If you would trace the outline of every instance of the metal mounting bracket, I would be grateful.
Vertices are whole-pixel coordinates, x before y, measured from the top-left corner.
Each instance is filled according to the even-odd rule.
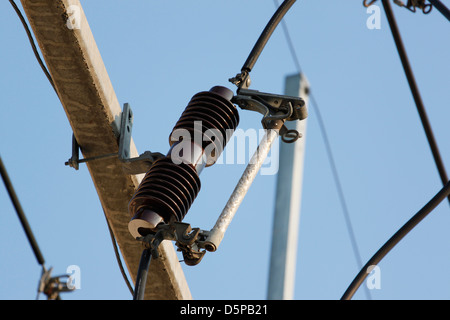
[[[38,296],[41,292],[46,295],[48,300],[60,300],[60,293],[65,292],[72,292],[75,288],[69,287],[68,282],[69,284],[70,276],[66,274],[52,277],[51,274],[53,267],[46,271],[44,267],[41,276],[38,286]]]
[[[205,248],[204,244],[209,232],[196,228],[192,229],[190,224],[182,222],[175,222],[168,224],[162,224],[158,225],[156,230],[143,237],[136,238],[141,241],[142,241],[147,248],[151,249],[153,258],[157,258],[158,256],[157,248],[163,240],[170,240],[175,241],[175,245],[178,247],[177,251],[181,251],[183,255],[183,260],[187,265],[192,266],[196,265],[201,262],[202,259],[206,252],[206,250],[200,250]]]
[[[241,109],[255,111],[261,113],[263,116],[261,122],[264,128],[267,129],[271,128],[271,122],[275,120],[291,121],[307,119],[307,110],[305,106],[305,102],[302,98],[290,96],[267,93],[249,89],[239,88],[237,94],[237,95],[233,97],[232,102],[238,105]],[[280,131],[280,135],[283,141],[287,143],[295,142],[302,135],[295,130],[288,130],[284,123]]]
[[[133,114],[129,104],[125,102],[121,116],[121,122],[119,140],[119,149],[118,153],[112,153],[81,159],[79,157],[79,153],[80,147],[74,135],[72,138],[72,156],[64,165],[72,167],[78,170],[79,168],[79,164],[91,161],[116,157],[119,159],[122,164],[123,169],[125,173],[133,175],[147,172],[155,161],[165,156],[162,153],[146,151],[138,157],[130,158],[130,147],[132,134]]]

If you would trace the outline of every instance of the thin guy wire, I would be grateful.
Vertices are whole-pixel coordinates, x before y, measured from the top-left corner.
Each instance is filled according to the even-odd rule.
[[[117,242],[110,224],[108,218],[106,217],[106,213],[103,207],[102,208],[104,213],[110,236],[114,250],[116,259],[118,263],[120,271],[132,296],[134,295],[134,290],[129,280],[122,263],[118,248]]]
[[[13,0],[9,0],[10,3],[21,21],[26,32],[30,43],[34,54],[38,62],[47,78],[55,92],[58,96],[57,92],[56,87],[52,78],[48,70],[40,56],[35,43],[28,25],[23,15],[16,4]]]
[[[319,126],[323,139],[336,187],[344,215],[345,222],[347,227],[352,248],[359,268],[363,267],[362,259],[358,247],[355,235],[343,190],[338,173],[333,154],[324,122],[321,114],[320,109],[311,89],[309,89],[309,96],[312,103],[311,105],[316,113]],[[303,73],[298,56],[296,52],[285,19],[281,21],[282,26],[289,50],[298,73]],[[371,299],[371,295],[366,286],[366,293],[369,299]],[[278,6],[278,0],[273,0],[275,5]]]

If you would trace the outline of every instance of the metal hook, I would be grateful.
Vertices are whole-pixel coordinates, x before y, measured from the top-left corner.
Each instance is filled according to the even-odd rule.
[[[268,109],[261,122],[265,128],[269,128],[268,121],[275,120],[283,120],[290,117],[293,114],[294,110],[293,106],[291,102],[288,102],[287,107],[288,105],[288,109],[285,114],[279,113],[281,114],[269,115],[269,111]],[[301,135],[297,130],[293,129],[287,129],[284,123],[280,131],[280,135],[283,142],[288,143],[292,143],[298,140],[301,136]]]
[[[286,143],[292,143],[296,141],[303,136],[303,135],[296,130],[294,129],[289,129],[285,131],[281,136],[282,141]]]
[[[423,13],[426,14],[430,13],[433,7],[432,4],[425,4],[423,8],[422,9]]]

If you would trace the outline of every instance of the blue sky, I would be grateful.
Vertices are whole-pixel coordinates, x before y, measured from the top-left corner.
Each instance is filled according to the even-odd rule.
[[[294,4],[286,19],[302,68],[308,78],[324,119],[362,259],[364,263],[414,214],[442,188],[382,7],[380,29],[369,30],[365,24],[369,16],[361,1],[301,0]],[[83,165],[76,171],[64,165],[71,153],[71,128],[61,105],[35,59],[19,20],[6,0],[0,3],[0,39],[3,44],[0,54],[0,85],[2,92],[0,152],[45,259],[47,267],[54,267],[54,275],[65,273],[68,266],[79,265],[81,272],[81,289],[64,295],[62,299],[132,299],[116,262],[101,206],[87,168]],[[275,8],[272,0],[186,1],[140,1],[97,0],[81,2],[120,103],[129,102],[134,112],[133,138],[139,151],[167,151],[170,131],[192,96],[215,85],[236,89],[227,80],[238,72]],[[294,299],[339,299],[359,270],[352,248],[315,113],[310,107],[308,123]],[[266,299],[276,175],[260,176],[256,179],[230,226],[218,251],[208,254],[196,267],[182,266],[194,299]],[[450,236],[450,210],[448,202],[443,202],[380,262],[381,288],[371,290],[372,299],[450,299]],[[450,168],[450,150],[448,121],[450,114],[449,22],[436,10],[427,15],[392,6],[446,167]],[[40,270],[4,187],[0,193],[0,299],[35,299]],[[201,173],[202,190],[183,221],[206,230],[212,227],[246,165],[213,165]],[[284,77],[296,72],[281,28],[276,30],[251,73],[252,89],[283,94]],[[260,129],[260,114],[242,110],[240,128]],[[367,299],[362,287],[353,299]]]

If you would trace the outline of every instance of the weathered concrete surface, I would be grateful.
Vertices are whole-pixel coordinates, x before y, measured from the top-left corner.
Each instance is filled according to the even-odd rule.
[[[113,153],[118,151],[118,132],[121,108],[118,101],[80,3],[78,0],[21,0],[23,7],[56,87],[59,96],[84,157]],[[124,174],[120,162],[115,158],[106,160],[87,162],[88,168],[109,222],[116,238],[127,268],[134,281],[143,247],[129,234],[127,225],[130,219],[127,209],[128,202],[140,182],[141,176],[132,176]],[[172,243],[165,240],[160,247],[160,258],[152,261],[149,273],[150,282],[146,286],[146,299],[191,299],[191,295]],[[69,16],[78,18],[79,28],[68,28],[67,22]],[[132,141],[131,158],[139,155]]]

